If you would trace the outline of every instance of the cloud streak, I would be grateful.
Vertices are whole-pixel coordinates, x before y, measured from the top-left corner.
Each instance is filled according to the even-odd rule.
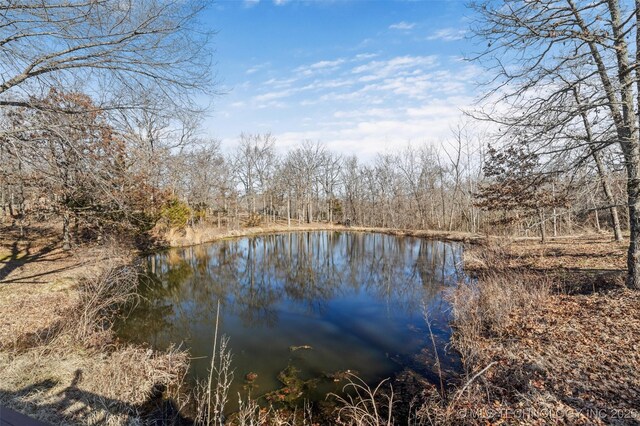
[[[468,85],[480,72],[474,65],[460,63],[456,57],[448,55],[400,55],[384,57],[374,53],[360,52],[352,55],[318,60],[292,67],[275,78],[252,81],[252,87],[260,87],[263,91],[251,94],[246,102],[233,104],[238,109],[260,111],[266,123],[271,122],[265,129],[272,130],[278,138],[280,147],[287,148],[307,139],[323,141],[330,148],[345,154],[354,153],[366,157],[412,141],[418,142],[439,140],[449,136],[450,129],[462,116],[461,109],[471,105],[473,89]],[[289,117],[299,117],[295,122]],[[257,73],[250,78],[259,78]]]
[[[434,33],[427,37],[427,40],[438,40],[447,42],[452,41],[460,40],[464,38],[466,34],[466,30],[462,29],[457,29],[449,27],[450,28],[446,28],[440,29],[434,32]]]
[[[413,29],[414,28],[416,24],[403,21],[400,22],[392,24],[388,27],[391,30],[395,30],[408,31]]]

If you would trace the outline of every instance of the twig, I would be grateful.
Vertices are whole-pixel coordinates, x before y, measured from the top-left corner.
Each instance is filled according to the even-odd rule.
[[[469,380],[465,384],[456,394],[456,396],[452,402],[448,405],[447,412],[454,406],[466,390],[470,384],[483,374],[490,368],[497,363],[497,361],[493,361],[477,373]]]

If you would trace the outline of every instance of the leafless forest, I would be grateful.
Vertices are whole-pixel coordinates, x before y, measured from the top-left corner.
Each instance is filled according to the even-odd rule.
[[[208,72],[207,35],[188,27],[203,5],[189,3],[174,7],[145,1],[119,11],[110,1],[53,7],[13,4],[3,7],[5,36],[2,40],[5,76],[2,87],[1,201],[3,220],[20,227],[40,221],[62,222],[65,244],[123,227],[132,233],[146,232],[161,221],[179,227],[204,222],[223,227],[238,227],[243,217],[256,224],[282,220],[310,223],[320,221],[379,227],[447,230],[527,236],[563,235],[591,228],[613,233],[618,241],[629,227],[627,184],[627,159],[618,121],[636,108],[631,84],[635,61],[628,53],[636,25],[628,10],[603,5],[583,7],[543,2],[535,7],[507,3],[508,10],[478,5],[477,37],[486,39],[489,47],[474,58],[495,74],[476,110],[452,130],[448,140],[399,141],[392,153],[379,153],[375,159],[360,159],[331,152],[319,141],[301,141],[297,147],[280,149],[275,134],[242,133],[233,152],[222,152],[218,142],[202,138],[199,126],[206,116],[189,98],[196,93],[216,91]],[[624,23],[618,36],[612,16]],[[519,59],[504,55],[506,50],[519,51]],[[186,39],[191,48],[175,50]],[[630,135],[636,135],[636,125],[630,122]],[[617,57],[622,48],[628,54]]]

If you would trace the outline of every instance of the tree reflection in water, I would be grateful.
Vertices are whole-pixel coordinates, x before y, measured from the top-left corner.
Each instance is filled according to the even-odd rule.
[[[294,363],[308,378],[336,370],[356,369],[365,380],[375,381],[390,376],[430,343],[423,317],[423,306],[427,306],[437,340],[444,348],[450,332],[446,319],[446,307],[441,298],[442,290],[460,278],[461,246],[456,244],[377,234],[334,232],[302,232],[260,236],[172,250],[149,257],[147,272],[139,279],[143,298],[119,329],[121,337],[138,342],[147,342],[159,349],[184,342],[194,357],[205,357],[193,362],[193,375],[205,375],[211,348],[216,306],[221,303],[222,331],[230,336],[237,378],[250,371],[258,373],[257,383],[263,393],[277,387],[276,375],[289,363]],[[308,344],[312,350],[290,352],[289,347]]]

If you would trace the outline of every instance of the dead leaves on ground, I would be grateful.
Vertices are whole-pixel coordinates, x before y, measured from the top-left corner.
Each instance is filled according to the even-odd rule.
[[[575,424],[640,424],[640,291],[618,290],[604,294],[578,295],[556,295],[534,310],[515,309],[502,338],[484,342],[484,361],[499,360],[499,368],[487,375],[488,383],[498,389],[498,405],[504,408],[528,407],[534,414],[545,406],[551,407],[555,415],[550,417],[533,415],[518,424],[543,424],[550,419],[558,423]],[[506,419],[493,418],[498,424]]]

